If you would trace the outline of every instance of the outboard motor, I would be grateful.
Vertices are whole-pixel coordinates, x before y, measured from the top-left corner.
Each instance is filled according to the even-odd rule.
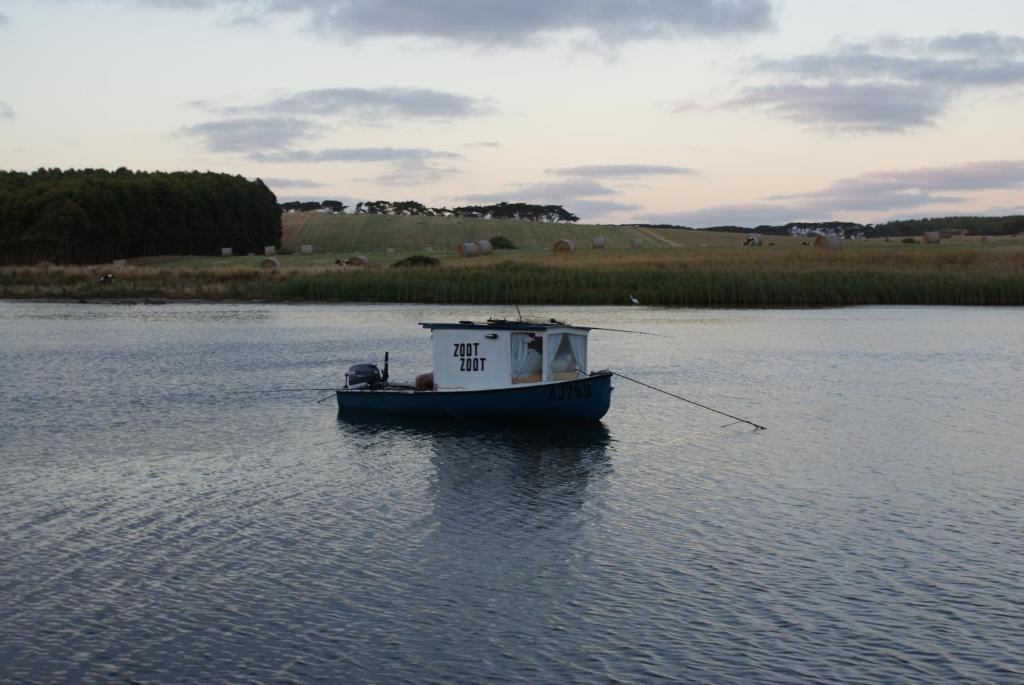
[[[360,386],[373,387],[378,387],[383,384],[383,378],[380,370],[376,364],[358,364],[350,367],[349,371],[345,374],[346,382],[346,387]]]

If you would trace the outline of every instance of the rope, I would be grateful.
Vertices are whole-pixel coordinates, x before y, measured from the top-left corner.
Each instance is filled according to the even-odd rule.
[[[629,377],[617,372],[610,372],[614,375],[642,386],[696,406],[735,420],[734,422],[723,427],[734,425],[737,423],[744,423],[752,426],[757,430],[767,430],[766,427],[721,411],[661,389],[654,386]]]
[[[445,411],[453,418],[460,420],[465,420],[465,418],[458,415],[451,411],[440,396],[440,394],[436,391],[428,391],[432,395],[438,400]]]
[[[335,391],[335,388],[299,388],[297,389],[270,389],[262,390],[240,391],[228,391],[227,394],[256,394],[296,392],[309,392],[316,391],[320,392]]]

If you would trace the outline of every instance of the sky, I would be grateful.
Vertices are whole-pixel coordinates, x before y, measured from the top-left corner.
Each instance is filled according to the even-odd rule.
[[[1020,0],[457,0],[0,0],[0,168],[28,171],[41,167],[219,171],[263,179],[280,199],[416,200],[435,207],[505,201],[560,203],[586,221],[605,223],[670,223],[700,227],[845,219],[870,223],[910,217],[1024,213],[1024,3]]]

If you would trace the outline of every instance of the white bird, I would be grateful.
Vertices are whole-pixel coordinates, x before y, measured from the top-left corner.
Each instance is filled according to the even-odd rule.
[[[629,295],[629,297],[631,304],[635,305],[639,305],[640,304],[639,300],[632,295]]]

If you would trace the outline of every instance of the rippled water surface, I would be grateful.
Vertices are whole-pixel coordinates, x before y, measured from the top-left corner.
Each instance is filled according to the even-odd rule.
[[[706,311],[633,308],[539,309],[529,312],[597,326],[643,329],[669,338],[594,332],[590,366],[611,368],[769,426],[760,433],[618,379],[610,412],[601,424],[582,427],[345,419],[325,392],[265,393],[265,389],[335,387],[348,365],[391,353],[393,379],[409,379],[430,367],[429,336],[415,324],[510,314],[492,309],[406,306],[114,305],[0,302],[0,682],[643,682],[664,679],[698,682],[1022,682],[1024,670],[1024,309],[874,308],[810,311]]]

